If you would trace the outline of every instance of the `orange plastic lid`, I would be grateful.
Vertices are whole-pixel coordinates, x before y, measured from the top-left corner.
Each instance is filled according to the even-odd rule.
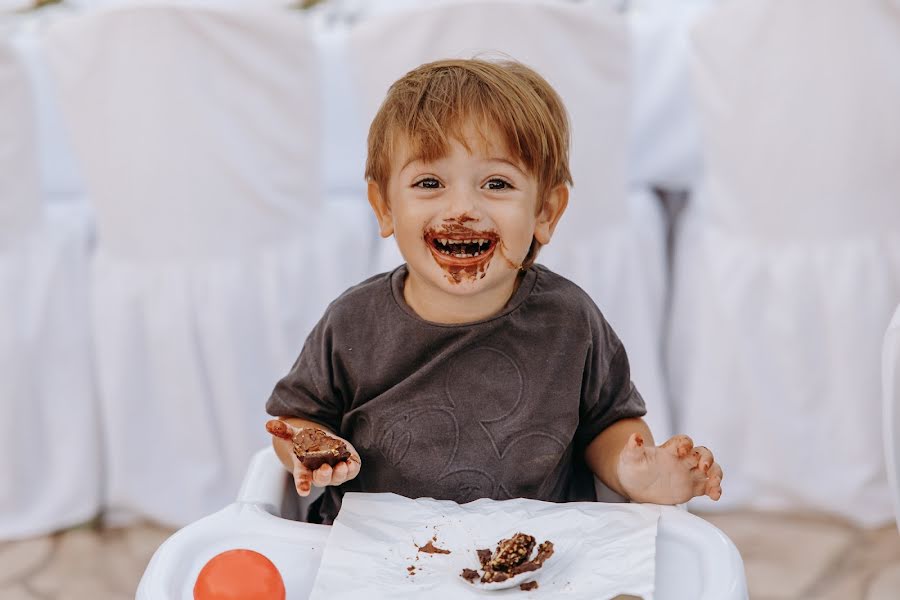
[[[283,580],[277,568],[266,556],[249,549],[234,549],[220,553],[208,561],[201,570],[194,586],[193,595],[195,600],[284,600],[286,595]]]

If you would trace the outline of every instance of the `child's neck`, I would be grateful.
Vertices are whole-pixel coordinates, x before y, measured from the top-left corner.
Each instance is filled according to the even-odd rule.
[[[505,283],[474,294],[462,295],[450,294],[423,281],[408,271],[403,288],[404,299],[409,307],[420,317],[427,321],[444,324],[460,324],[481,321],[497,314],[502,311],[518,287],[521,277],[515,276]]]

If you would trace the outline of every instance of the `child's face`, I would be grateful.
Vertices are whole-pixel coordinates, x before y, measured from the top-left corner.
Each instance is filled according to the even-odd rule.
[[[484,140],[470,128],[465,140],[472,153],[459,141],[452,138],[448,155],[429,163],[410,156],[403,144],[393,165],[387,189],[387,198],[381,198],[376,186],[370,185],[370,199],[378,217],[383,237],[393,234],[408,265],[409,276],[439,292],[456,296],[472,296],[504,288],[512,289],[516,274],[528,252],[533,238],[546,245],[565,204],[565,198],[560,209],[557,195],[567,193],[564,186],[551,192],[552,201],[538,212],[539,183],[503,146],[492,142],[498,136],[486,136]]]

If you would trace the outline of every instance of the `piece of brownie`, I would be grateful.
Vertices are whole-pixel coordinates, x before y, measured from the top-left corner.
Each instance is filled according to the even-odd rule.
[[[512,538],[501,540],[498,544],[496,551],[492,553],[487,549],[480,549],[476,551],[483,573],[480,579],[481,583],[498,583],[520,574],[535,571],[541,568],[543,564],[554,552],[553,542],[545,541],[539,545],[535,557],[529,560],[531,554],[535,546],[535,537],[517,532]],[[474,569],[464,569],[460,576],[473,584],[478,574]],[[533,589],[537,587],[537,582],[529,582],[525,585],[535,584],[527,589]]]
[[[348,460],[351,455],[345,443],[329,435],[320,428],[301,428],[293,438],[293,451],[303,465],[311,470],[315,470],[324,464],[333,466],[342,461]]]
[[[531,554],[536,542],[534,537],[523,533],[516,533],[512,538],[501,540],[487,567],[491,570],[505,572],[526,561]]]

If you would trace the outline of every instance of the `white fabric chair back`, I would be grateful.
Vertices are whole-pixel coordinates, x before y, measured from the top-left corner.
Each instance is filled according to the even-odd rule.
[[[41,187],[45,202],[53,203],[64,202],[86,208],[84,188],[58,104],[58,98],[48,74],[41,46],[41,32],[50,22],[71,17],[76,8],[68,1],[56,4],[46,5],[40,9],[21,13],[10,19],[15,28],[14,42],[24,61],[34,93]]]
[[[900,304],[897,309],[887,330],[884,340],[882,358],[883,406],[884,446],[888,478],[890,483],[897,525],[900,530]]]
[[[352,207],[329,208],[322,200],[319,58],[303,13],[272,7],[147,2],[91,11],[50,28],[45,38],[46,52],[97,218],[97,249],[94,260],[93,308],[107,468],[106,501],[110,523],[124,523],[138,516],[180,526],[221,507],[233,497],[253,452],[269,438],[264,429],[266,398],[297,356],[305,338],[329,302],[363,276],[370,246],[369,231],[356,231]]]
[[[900,183],[895,170],[900,161],[900,130],[895,126],[900,97],[900,13],[896,0],[873,0],[863,3],[760,0],[731,0],[714,9],[695,31],[695,86],[705,146],[705,174],[679,231],[668,359],[669,375],[677,426],[717,452],[726,472],[725,494],[718,503],[697,500],[693,505],[710,511],[743,508],[828,511],[867,526],[883,524],[892,514],[882,453],[871,450],[881,434],[878,365],[885,327],[900,297]]]
[[[21,56],[11,48],[6,38],[0,37],[0,540],[43,535],[87,521],[96,515],[100,506],[100,477],[99,434],[89,332],[88,279],[88,228],[82,213],[46,210],[39,186],[33,94]]]
[[[318,154],[320,101],[316,84],[317,66],[314,47],[301,16],[291,11],[220,9],[182,4],[140,4],[96,13],[56,25],[47,36],[47,52],[97,215],[99,244],[108,252],[131,258],[233,256],[262,243],[283,240],[294,235],[301,224],[308,226],[321,198]]]
[[[38,171],[36,162],[37,152],[33,96],[24,65],[18,54],[0,28],[0,248],[11,243],[33,229],[40,221],[41,202]]]
[[[780,241],[803,239],[831,240],[853,238],[875,231],[900,231],[900,179],[896,174],[900,158],[900,129],[897,125],[897,103],[900,96],[900,11],[896,0],[871,0],[863,3],[804,0],[785,3],[742,1],[724,3],[695,30],[695,61],[693,66],[701,108],[707,172],[703,208],[722,227]]]
[[[690,54],[689,33],[696,22],[719,0],[628,0],[626,15],[629,24],[632,53],[634,99],[631,112],[632,127],[629,147],[628,168],[630,180],[634,185],[686,190],[693,186],[701,170],[701,148],[688,67]]]

